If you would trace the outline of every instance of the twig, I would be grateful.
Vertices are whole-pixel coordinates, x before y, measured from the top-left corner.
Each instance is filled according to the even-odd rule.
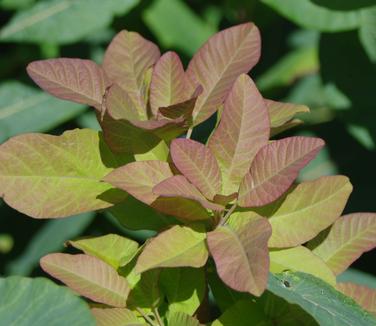
[[[164,326],[164,325],[163,321],[162,321],[157,308],[153,308],[152,310],[155,316],[159,326]]]
[[[219,225],[222,226],[226,223],[231,214],[233,213],[237,206],[237,203],[234,203],[224,216],[221,219]]]
[[[137,307],[136,310],[150,325],[155,326],[156,326],[156,325],[152,319],[146,314],[143,311],[143,310]]]
[[[191,135],[192,135],[193,127],[189,128],[186,135],[186,139],[190,139]]]

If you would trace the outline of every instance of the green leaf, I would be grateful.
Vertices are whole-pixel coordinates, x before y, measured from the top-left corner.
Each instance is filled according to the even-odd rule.
[[[362,307],[369,312],[376,316],[376,290],[360,285],[353,283],[338,283],[336,289],[348,296],[352,298]]]
[[[66,284],[72,289],[82,295],[94,301],[116,307],[125,307],[127,298],[130,291],[129,285],[126,279],[118,275],[116,271],[109,265],[94,257],[81,254],[75,255],[55,253],[43,257],[40,262],[42,269],[54,277]]]
[[[42,278],[33,279],[16,276],[5,278],[0,278],[0,320],[3,325],[32,326],[50,325],[53,326],[94,326],[95,322],[87,304],[68,289],[57,285],[49,280]]]
[[[376,324],[376,319],[371,315],[359,307],[353,300],[348,298],[323,281],[308,274],[297,272],[295,273],[289,272],[275,275],[270,274],[268,288],[271,292],[293,304],[297,304],[314,317],[320,325],[330,325],[367,326]]]
[[[73,241],[69,241],[68,244],[78,249],[82,250],[85,254],[94,256],[102,260],[116,269],[127,264],[133,257],[136,253],[139,247],[138,243],[134,241],[115,234],[108,234],[104,236],[82,239]]]
[[[150,269],[161,267],[200,267],[204,265],[208,257],[208,252],[205,244],[206,234],[203,232],[196,231],[189,227],[179,226],[174,226],[168,230],[161,233],[157,236],[147,243],[138,260],[135,268],[138,273],[141,273]]]
[[[201,325],[198,320],[185,313],[181,312],[173,312],[168,315],[168,325],[171,326],[195,326],[199,326]]]
[[[121,162],[122,157],[115,157],[110,151],[104,142],[100,133],[88,129],[66,131],[62,136],[55,136],[39,134],[29,134],[17,136],[8,141],[0,146],[0,160],[5,163],[0,166],[0,180],[1,194],[8,205],[30,216],[37,218],[50,218],[63,217],[85,212],[109,207],[125,198],[125,193],[115,189],[111,185],[101,182],[102,178],[116,167],[125,162]],[[22,196],[18,195],[22,190]]]
[[[372,275],[366,273],[352,268],[350,268],[341,274],[337,276],[337,281],[340,282],[350,282],[366,286],[370,288],[376,289],[376,278]]]
[[[261,1],[276,10],[280,14],[297,24],[308,29],[314,29],[326,32],[335,32],[352,30],[360,26],[360,10],[341,10],[329,8],[327,1],[324,5],[319,4],[314,0],[286,0],[282,1],[276,0],[263,0]]]
[[[96,31],[109,25],[115,15],[124,14],[137,4],[139,0],[128,0],[120,2],[116,0],[101,1],[101,0],[47,0],[43,1],[39,1],[32,7],[18,12],[4,28],[0,32],[0,40],[7,41],[43,43],[67,44],[75,42]]]
[[[135,314],[135,313],[130,310],[123,308],[92,308],[91,311],[95,318],[98,326],[137,326],[148,325],[140,320]]]
[[[361,25],[359,31],[359,36],[364,48],[372,62],[376,63],[376,5],[366,10],[361,10]]]
[[[81,105],[58,100],[34,88],[32,88],[16,81],[8,81],[0,85],[0,143],[11,137],[22,133],[31,132],[42,132],[50,130],[62,123],[67,121],[82,113],[86,108]]]
[[[156,35],[162,45],[167,48],[177,48],[183,51],[188,55],[192,55],[210,36],[216,32],[215,28],[208,24],[195,14],[184,1],[178,0],[156,0],[143,13],[143,18],[146,24]],[[164,16],[164,20],[160,18]]]
[[[7,271],[11,275],[29,275],[36,266],[39,265],[39,261],[43,256],[53,252],[59,251],[63,249],[63,243],[72,238],[80,235],[83,230],[91,223],[96,213],[89,212],[91,213],[83,213],[83,214],[62,219],[53,220],[49,221],[43,226],[38,231],[32,238],[24,252],[9,264]]]
[[[336,282],[335,276],[329,267],[325,263],[325,262],[305,247],[301,246],[279,250],[272,250],[269,252],[270,256],[270,271],[273,273],[279,273],[288,270],[302,272],[310,274],[322,279],[323,280],[332,285],[335,286]]]
[[[35,2],[35,0],[1,0],[0,3],[0,7],[10,10],[15,9],[21,9],[26,7],[29,6]]]
[[[203,268],[168,268],[166,269],[162,269],[160,279],[160,285],[162,290],[166,297],[168,304],[168,310],[171,312],[184,312],[192,316],[196,311],[203,299],[205,294],[206,288],[205,272]]]

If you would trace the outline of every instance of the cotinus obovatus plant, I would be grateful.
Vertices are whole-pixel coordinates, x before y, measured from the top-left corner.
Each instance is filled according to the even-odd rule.
[[[295,183],[300,170],[312,160],[324,145],[323,139],[309,137],[291,137],[275,140],[270,137],[301,122],[294,115],[309,111],[306,106],[265,100],[248,74],[260,58],[260,33],[254,24],[246,23],[220,32],[209,39],[194,56],[185,70],[177,54],[171,51],[161,55],[158,47],[135,32],[122,31],[113,39],[106,52],[102,66],[88,60],[63,58],[32,62],[27,69],[29,75],[42,89],[59,98],[89,105],[95,109],[102,131],[75,129],[61,135],[27,134],[14,137],[0,146],[0,194],[8,205],[34,218],[59,218],[94,210],[109,210],[126,228],[155,230],[157,234],[142,244],[115,234],[69,241],[68,245],[81,250],[83,254],[51,253],[40,260],[42,269],[88,300],[99,325],[195,325],[210,321],[211,310],[221,312],[212,325],[245,325],[277,323],[282,325],[315,324],[370,325],[376,322],[372,315],[376,310],[375,291],[356,284],[336,282],[336,277],[364,252],[374,248],[376,243],[376,213],[356,213],[340,217],[353,187],[346,176],[327,176],[311,181]],[[216,113],[219,121],[205,144],[190,139],[192,129]]]

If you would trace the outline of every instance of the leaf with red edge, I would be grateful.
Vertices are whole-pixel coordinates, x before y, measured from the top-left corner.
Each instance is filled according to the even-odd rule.
[[[275,200],[283,194],[292,184],[298,175],[300,170],[314,158],[320,149],[324,146],[324,142],[318,138],[297,136],[299,137],[291,137],[280,140],[274,141],[263,147],[257,154],[251,166],[250,170],[245,176],[240,186],[238,204],[242,207],[257,207],[265,205]]]
[[[180,197],[193,200],[198,202],[205,208],[217,211],[223,211],[224,207],[218,204],[212,203],[205,198],[194,185],[189,182],[183,175],[176,175],[163,181],[157,185],[153,189],[153,193],[163,197]]]
[[[124,119],[125,120],[138,120],[142,118],[136,108],[129,94],[116,83],[109,88],[107,93],[104,99],[104,103],[105,109],[111,118],[118,120]]]
[[[269,271],[269,257],[267,244],[272,232],[271,227],[267,219],[261,217],[253,213],[246,212],[233,215],[229,222],[230,226],[222,226],[207,234],[207,239],[209,250],[214,259],[218,274],[225,284],[237,291],[248,292],[259,297],[266,288]]]
[[[252,23],[246,23],[226,29],[212,36],[196,53],[190,62],[186,72],[193,90],[197,85],[202,85],[203,91],[196,104],[194,111],[194,123],[197,125],[211,116],[223,102],[233,84],[240,74],[248,72],[258,61],[260,56],[261,46],[260,34],[257,27]]]
[[[175,52],[169,51],[160,57],[155,66],[153,71],[150,88],[150,104],[152,112],[156,117],[159,108],[164,107],[183,102],[188,99],[189,96],[186,78],[183,66],[179,57]]]
[[[337,220],[331,228],[325,239],[317,246],[312,250],[315,254],[322,258],[335,274],[338,275],[347,269],[355,260],[359,258],[361,254],[376,247],[376,213],[356,213],[343,216]]]
[[[173,176],[172,172],[168,163],[160,161],[141,161],[139,162],[132,162],[113,171],[104,178],[104,181],[109,183],[118,188],[126,191],[139,200],[149,205],[155,201],[158,197],[158,195],[154,194],[152,190],[157,184],[166,179]]]
[[[144,38],[136,32],[130,32],[123,30],[116,35],[107,49],[105,55],[103,65],[104,69],[108,75],[113,81],[121,86],[128,94],[132,100],[135,107],[140,115],[146,120],[147,116],[147,105],[148,88],[145,82],[145,76],[148,72],[148,70],[160,58],[160,52],[157,46]]]
[[[209,148],[198,142],[188,139],[175,139],[171,144],[171,148],[170,148],[172,160],[180,172],[193,184],[201,191],[206,198],[213,199],[215,195],[221,192],[221,173],[217,161]]]
[[[222,173],[223,184],[222,191],[226,195],[238,191],[242,179],[249,169],[252,161],[259,149],[268,143],[269,135],[269,119],[265,103],[256,86],[249,76],[242,74],[236,81],[225,102],[219,125],[209,140],[208,145],[217,159]]]
[[[40,263],[43,270],[64,283],[79,294],[88,298],[94,301],[110,305],[116,307],[125,307],[130,288],[126,279],[118,275],[115,269],[102,261],[94,257],[81,254],[75,255],[57,253],[46,255],[41,259]]]
[[[376,316],[376,290],[369,288],[365,286],[353,283],[347,282],[342,283],[338,283],[336,287],[339,291],[346,295],[350,297],[366,310]]]
[[[341,214],[346,204],[348,198],[352,190],[352,186],[347,177],[343,176],[326,176],[313,181],[304,182],[294,187],[285,195],[278,200],[268,205],[261,208],[254,209],[259,215],[268,217],[273,229],[273,233],[269,241],[269,247],[283,248],[296,246],[304,243],[312,239],[323,230],[330,226]]]
[[[27,71],[29,75],[39,87],[54,96],[62,99],[92,106],[100,111],[103,97],[107,88],[110,84],[110,81],[100,66],[90,60],[63,58],[53,59],[34,61],[27,66]]]

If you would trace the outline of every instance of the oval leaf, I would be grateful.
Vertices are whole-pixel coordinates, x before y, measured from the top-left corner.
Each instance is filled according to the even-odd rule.
[[[187,74],[193,89],[199,85],[203,86],[203,91],[196,104],[193,114],[194,122],[196,125],[210,117],[218,108],[223,102],[233,84],[240,74],[246,73],[258,62],[260,55],[260,35],[256,26],[252,23],[247,23],[226,29],[212,36],[196,53],[190,62],[187,70]]]
[[[141,322],[135,314],[135,313],[128,309],[120,308],[92,308],[91,311],[95,318],[98,326],[137,326],[148,325],[145,323]]]
[[[52,218],[68,216],[84,212],[106,208],[124,199],[126,194],[101,181],[101,179],[116,167],[121,164],[110,151],[104,142],[100,133],[88,129],[66,131],[62,136],[55,136],[39,134],[26,134],[15,137],[0,146],[0,194],[8,205],[30,216],[37,218]]]
[[[331,228],[327,236],[313,251],[317,255],[322,258],[335,274],[338,275],[344,271],[363,253],[376,247],[376,213],[355,213],[353,214],[345,215],[337,220]]]
[[[270,225],[266,219],[259,216],[247,213],[233,219],[232,227],[219,227],[215,230],[208,233],[207,239],[209,250],[214,259],[218,274],[225,284],[235,290],[245,292],[249,292],[254,295],[260,296],[266,288],[269,270],[269,257],[267,245],[268,240],[271,234],[271,229]]]
[[[47,255],[41,259],[40,263],[43,270],[64,283],[79,294],[88,298],[94,301],[110,305],[116,307],[125,307],[130,288],[125,278],[119,276],[113,268],[95,257],[80,254],[76,255],[57,253]]]
[[[188,139],[175,139],[171,144],[171,156],[174,163],[179,170],[185,177],[201,191],[203,195],[209,199],[213,199],[215,195],[221,192],[221,173],[217,162],[210,149],[199,142]]]
[[[238,202],[240,207],[256,207],[265,205],[275,200],[283,194],[292,184],[298,175],[300,170],[314,158],[320,149],[324,146],[324,142],[320,138],[300,137],[290,137],[280,140],[274,141],[263,147],[257,154],[251,166],[249,173],[246,174],[240,186]]]
[[[242,179],[248,171],[255,156],[259,149],[268,143],[269,135],[269,120],[268,115],[264,101],[256,86],[249,76],[242,74],[236,81],[224,104],[224,107],[219,125],[209,140],[208,145],[218,161],[222,174],[223,181],[222,192],[227,195],[238,191]]]
[[[80,59],[61,58],[57,59],[51,59],[31,62],[27,67],[27,71],[29,75],[39,87],[52,95],[62,99],[92,106],[99,110],[101,109],[102,98],[105,92],[107,86],[109,86],[109,81],[101,67],[92,61]]]

